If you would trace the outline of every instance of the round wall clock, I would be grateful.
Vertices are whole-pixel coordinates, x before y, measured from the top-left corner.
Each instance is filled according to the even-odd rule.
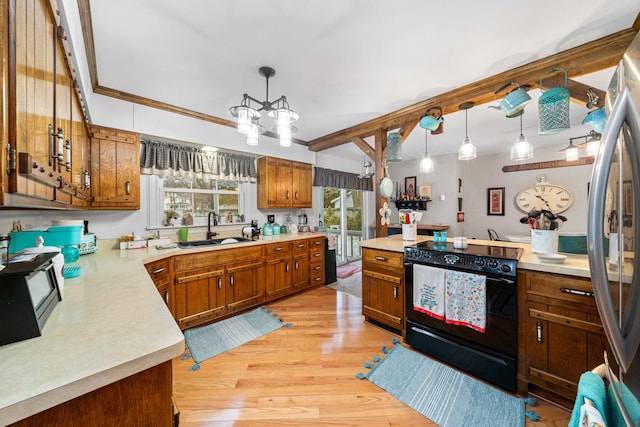
[[[546,176],[542,174],[537,177],[538,182],[534,185],[521,190],[516,196],[515,200],[517,207],[526,213],[536,210],[548,210],[555,214],[566,211],[572,204],[574,200],[573,194],[567,189],[561,186],[546,182]]]

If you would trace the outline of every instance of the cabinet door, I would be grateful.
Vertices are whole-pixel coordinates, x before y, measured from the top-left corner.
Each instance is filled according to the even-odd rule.
[[[292,203],[294,208],[312,208],[312,178],[311,165],[306,163],[292,162],[292,196],[293,198]]]
[[[139,209],[140,167],[139,163],[140,147],[138,134],[112,129],[93,126],[91,130],[91,184],[93,201],[91,205],[95,208],[122,209]]]
[[[237,311],[260,304],[265,301],[265,283],[263,262],[261,261],[254,261],[244,262],[226,266],[226,279],[227,287],[225,296],[227,312]]]
[[[176,273],[175,286],[175,302],[176,318],[180,327],[185,328],[205,322],[225,313],[225,300],[224,269],[211,269],[203,268],[185,272]]]
[[[274,299],[289,294],[291,291],[291,258],[289,253],[285,253],[280,256],[273,256],[266,259],[265,264],[265,275],[266,297],[268,299]]]
[[[175,296],[173,294],[174,289],[171,285],[172,281],[172,276],[170,268],[170,259],[164,259],[145,264],[145,267],[149,275],[153,281],[157,289],[171,313],[175,318],[174,300]]]
[[[362,279],[363,315],[367,318],[371,318],[389,325],[400,330],[403,328],[403,296],[402,277],[391,273],[374,271],[365,266],[363,270]]]
[[[293,254],[292,259],[292,288],[294,291],[304,289],[309,286],[309,281],[310,277],[309,272],[309,259],[308,252],[304,251],[302,252],[298,252]]]

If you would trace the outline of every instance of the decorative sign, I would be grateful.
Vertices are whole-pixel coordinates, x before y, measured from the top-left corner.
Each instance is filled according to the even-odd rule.
[[[422,198],[432,199],[432,186],[431,184],[428,184],[424,185],[420,185],[419,188],[419,196]]]
[[[509,172],[541,169],[566,167],[586,165],[592,164],[594,161],[594,157],[582,157],[577,160],[573,161],[561,160],[538,162],[503,166],[502,169],[503,172]]]

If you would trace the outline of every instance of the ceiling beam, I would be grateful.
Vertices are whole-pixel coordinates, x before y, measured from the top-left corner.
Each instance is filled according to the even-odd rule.
[[[318,152],[350,142],[357,136],[363,138],[373,135],[379,129],[389,129],[401,122],[420,119],[429,107],[440,106],[444,115],[458,111],[460,103],[472,101],[477,105],[495,101],[494,92],[507,82],[512,81],[521,84],[537,85],[541,75],[556,67],[564,68],[570,77],[580,76],[616,66],[637,32],[640,20],[636,19],[633,27],[598,39],[492,76],[460,87],[373,119],[307,142],[309,151]]]
[[[355,138],[351,141],[362,150],[364,154],[368,156],[370,159],[375,161],[374,157],[375,153],[373,148],[363,139],[359,137],[353,137]]]

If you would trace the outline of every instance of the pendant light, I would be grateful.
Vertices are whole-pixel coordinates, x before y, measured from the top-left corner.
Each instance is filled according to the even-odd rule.
[[[425,174],[434,172],[434,163],[433,159],[429,156],[428,151],[428,142],[427,142],[429,130],[425,128],[425,153],[420,163],[419,169],[419,173],[423,173]]]
[[[512,147],[510,154],[510,160],[515,161],[520,161],[527,160],[533,158],[533,149],[531,144],[527,140],[523,133],[522,126],[523,128],[523,120],[522,118],[523,114],[520,114],[520,134],[515,143]]]
[[[469,160],[477,158],[476,148],[470,141],[468,135],[468,109],[474,106],[474,102],[467,102],[460,104],[459,109],[465,110],[465,138],[462,145],[460,147],[458,153],[458,160]]]

